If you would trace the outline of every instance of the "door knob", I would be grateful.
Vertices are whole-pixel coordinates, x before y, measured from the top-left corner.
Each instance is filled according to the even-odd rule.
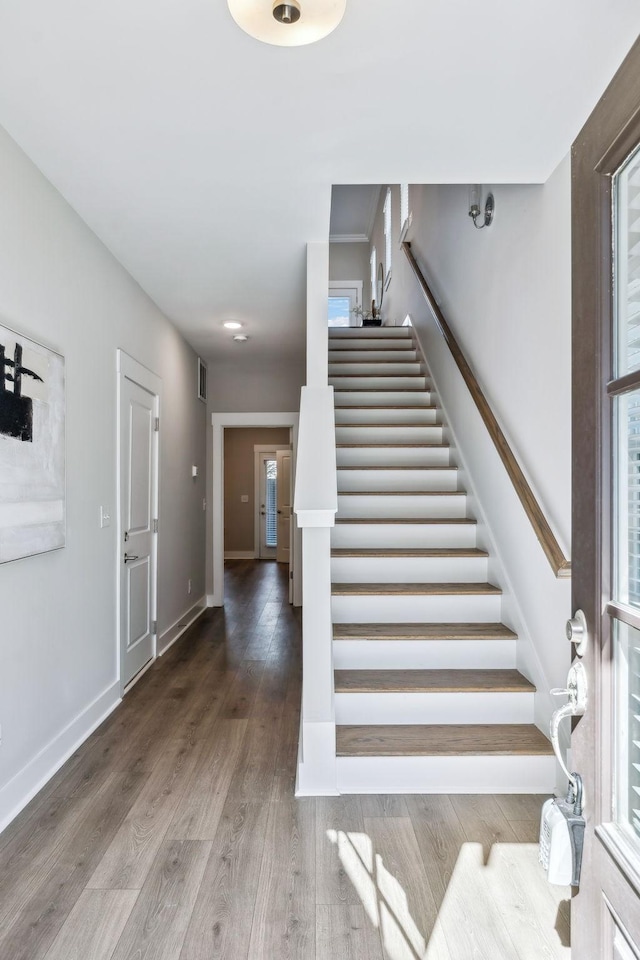
[[[582,657],[586,651],[589,637],[586,617],[583,611],[580,609],[575,612],[573,617],[566,622],[566,633],[567,639],[575,645],[575,652],[578,657]]]

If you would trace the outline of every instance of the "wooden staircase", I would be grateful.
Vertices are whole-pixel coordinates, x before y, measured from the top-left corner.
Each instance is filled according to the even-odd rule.
[[[338,513],[332,535],[332,596],[338,789],[341,793],[392,792],[550,792],[555,783],[555,762],[549,741],[533,723],[535,687],[515,669],[517,636],[501,622],[501,589],[488,581],[488,553],[476,546],[476,522],[467,515],[467,496],[460,488],[453,453],[445,438],[436,398],[415,349],[409,328],[333,328],[329,340],[329,382],[334,386],[338,480]]]

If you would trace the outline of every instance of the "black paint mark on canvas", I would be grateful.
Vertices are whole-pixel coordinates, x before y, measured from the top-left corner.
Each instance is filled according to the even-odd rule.
[[[41,377],[22,365],[23,347],[16,343],[13,360],[6,358],[4,345],[0,344],[0,434],[19,439],[31,443],[33,439],[33,406],[31,397],[22,396],[22,379],[26,376],[38,381],[43,382]],[[8,383],[13,385],[10,391],[7,386]]]

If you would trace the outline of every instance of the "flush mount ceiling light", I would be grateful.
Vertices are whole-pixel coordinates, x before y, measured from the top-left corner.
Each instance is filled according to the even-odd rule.
[[[248,336],[247,336],[243,334],[236,334],[238,335],[234,335],[232,339],[237,342],[245,342],[248,340]]]
[[[226,329],[235,330],[242,328],[242,323],[235,321],[227,321],[222,324]]]
[[[312,43],[322,39],[332,32],[340,23],[345,12],[346,0],[289,0],[285,2],[270,0],[227,0],[230,12],[237,24],[249,35],[259,40],[273,45],[288,46],[298,46]]]

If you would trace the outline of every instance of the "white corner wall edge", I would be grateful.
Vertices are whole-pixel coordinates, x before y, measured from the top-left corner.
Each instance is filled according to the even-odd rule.
[[[0,833],[6,828],[69,758],[115,709],[121,701],[119,680],[116,680],[66,726],[0,790]]]
[[[336,788],[336,732],[335,723],[330,721],[306,722],[301,719],[295,791],[295,797],[330,796],[338,796],[339,792]],[[304,758],[306,754],[307,760],[306,764]]]
[[[207,608],[207,597],[203,596],[194,604],[166,630],[162,633],[158,639],[158,647],[157,654],[159,657],[164,655],[170,648],[205,611]]]

